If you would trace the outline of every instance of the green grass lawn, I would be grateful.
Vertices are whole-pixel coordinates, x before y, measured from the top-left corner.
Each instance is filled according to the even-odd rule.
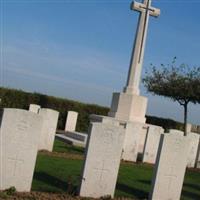
[[[81,160],[74,160],[43,155],[39,154],[37,160],[36,167],[33,180],[32,190],[37,191],[60,192],[67,192],[73,195],[77,189],[80,182],[80,177],[83,161]],[[115,196],[119,196],[130,197],[138,199],[142,199],[147,198],[150,187],[150,183],[152,175],[153,168],[151,166],[142,164],[135,165],[130,163],[121,163],[120,169],[117,183]],[[186,174],[182,195],[182,200],[200,200],[200,172],[196,172],[188,171]],[[70,149],[69,144],[66,148],[62,143],[56,141],[54,150],[62,152],[71,152],[82,153],[75,148]]]
[[[67,153],[79,154],[83,154],[84,152],[84,148],[82,147],[77,147],[67,144],[63,143],[65,142],[60,141],[57,139],[55,139],[53,150],[54,152]]]

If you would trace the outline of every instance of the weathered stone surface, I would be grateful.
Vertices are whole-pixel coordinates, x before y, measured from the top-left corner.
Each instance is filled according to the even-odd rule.
[[[123,126],[110,124],[109,125],[108,120],[106,123],[102,123],[96,122],[91,123],[89,133],[89,139],[87,144],[86,157],[83,172],[81,184],[80,189],[80,196],[87,197],[91,197],[98,198],[104,196],[109,195],[113,197],[119,168],[120,162],[125,131]]]
[[[73,111],[68,111],[68,115],[67,115],[65,127],[65,131],[70,131],[72,132],[76,130],[77,119],[78,117],[78,113]]]
[[[177,133],[183,136],[184,134],[184,132],[176,129],[171,129],[170,128],[169,133],[173,134],[177,134]]]
[[[125,130],[125,137],[123,147],[122,159],[127,161],[131,161],[136,162],[137,160],[138,152],[140,137],[141,133],[143,129],[143,123],[133,122],[127,122]]]
[[[40,105],[34,104],[30,104],[29,107],[29,111],[36,113],[39,113],[39,111],[41,107]]]
[[[113,119],[112,117],[100,115],[93,114],[91,115],[90,116],[90,120],[91,124],[93,122],[97,122],[106,124],[110,124],[118,126],[119,124],[123,124],[125,127],[126,122],[125,121],[121,121],[116,119]]]
[[[195,167],[196,157],[197,159],[198,148],[200,137],[200,135],[195,133],[192,133],[192,132],[188,134],[188,138],[190,139],[190,148],[188,156],[188,162],[187,166],[190,167]]]
[[[38,149],[41,150],[45,150],[52,151],[55,137],[57,125],[58,120],[59,112],[56,111],[51,109],[42,108],[39,112],[39,115],[42,116],[43,120],[42,130],[41,133],[39,145]]]
[[[165,134],[161,135],[161,140],[159,145],[158,154],[154,171],[152,186],[149,198],[151,200],[179,200],[180,198],[186,168],[190,142],[189,138],[182,135],[178,133],[172,134]]]
[[[115,125],[118,125],[119,123],[125,127],[125,137],[123,147],[122,159],[127,161],[131,161],[134,162],[137,160],[140,138],[145,129],[144,128],[145,124],[144,123],[134,122],[129,122],[122,120],[117,120],[116,118],[114,121],[112,117],[111,117],[95,115],[92,115],[90,116],[91,122],[98,122],[107,123]]]
[[[145,144],[142,160],[142,162],[144,162],[154,164],[156,160],[157,153],[160,140],[161,133],[164,133],[164,131],[161,127],[157,126],[154,126],[152,125],[148,127],[147,135],[146,139]]]
[[[113,95],[110,112],[109,111],[108,116],[113,117],[119,120],[136,122],[145,123],[146,119],[145,117],[147,105],[147,98],[145,97],[132,94],[120,93],[113,93]]]
[[[19,191],[30,191],[31,187],[33,174],[35,165],[38,147],[42,124],[42,119],[39,115],[32,112],[27,111],[18,109],[5,109],[1,112],[2,118],[0,124],[0,178],[0,190],[3,190],[13,186]]]

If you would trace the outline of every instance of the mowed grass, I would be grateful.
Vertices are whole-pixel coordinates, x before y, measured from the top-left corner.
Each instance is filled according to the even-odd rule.
[[[78,188],[80,181],[80,177],[83,164],[83,160],[75,160],[44,155],[39,154],[37,160],[32,186],[32,190],[36,191],[59,192],[66,192],[74,195]],[[121,163],[118,178],[115,195],[117,197],[129,197],[137,199],[143,199],[147,198],[150,189],[153,167],[148,165],[143,164]],[[182,200],[200,200],[200,172],[187,171],[184,183],[182,194]],[[60,146],[64,145],[62,150],[60,149],[61,152],[68,152],[72,153],[74,151],[77,153],[76,149],[74,150],[69,150],[70,146],[65,147],[65,145],[57,141],[55,144]]]
[[[55,139],[53,150],[55,152],[66,153],[79,154],[83,154],[84,152],[84,148],[80,147],[78,147],[66,144],[64,142],[60,141],[57,139]]]

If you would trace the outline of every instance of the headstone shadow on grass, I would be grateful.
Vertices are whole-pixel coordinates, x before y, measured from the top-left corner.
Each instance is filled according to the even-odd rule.
[[[35,172],[34,175],[34,179],[42,182],[46,184],[50,185],[59,189],[71,195],[75,195],[77,192],[77,186],[75,185],[70,177],[67,178],[66,181],[64,181],[56,177],[50,175],[44,172]],[[44,191],[44,189],[43,187],[41,191],[45,192]],[[48,189],[45,191],[48,192]]]
[[[183,195],[181,196],[188,197],[191,199],[195,200],[199,200],[200,199],[200,195],[192,192],[187,191],[183,189],[181,194]]]
[[[151,181],[149,180],[137,180],[137,182],[143,183],[149,185],[150,186],[151,185]]]
[[[116,189],[126,193],[130,195],[132,195],[140,199],[140,198],[143,199],[147,198],[148,196],[148,192],[144,191],[143,190],[132,187],[129,186],[121,183],[117,183]]]
[[[73,153],[84,154],[84,148],[79,148],[72,145],[70,148],[71,152]]]
[[[194,190],[200,191],[200,185],[197,185],[189,183],[184,183],[185,188],[186,187],[190,187],[192,189],[196,189]],[[200,200],[200,197],[199,198]]]

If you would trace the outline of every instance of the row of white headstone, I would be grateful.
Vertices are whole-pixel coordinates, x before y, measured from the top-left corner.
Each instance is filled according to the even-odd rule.
[[[56,111],[51,109],[41,108],[36,105],[30,105],[29,111],[20,109],[15,109],[7,108],[0,110],[0,190],[3,190],[13,186],[19,191],[30,191],[31,187],[33,174],[35,166],[37,154],[38,150],[45,150],[52,151],[59,113]]]
[[[91,121],[90,128],[88,132],[89,136],[86,152],[85,161],[82,177],[81,185],[79,195],[85,197],[91,197],[98,198],[104,196],[109,196],[113,197],[115,189],[120,162],[121,159],[130,160],[128,159],[136,160],[136,154],[138,147],[139,136],[143,126],[140,124],[132,122],[123,122],[110,117],[91,115]],[[145,140],[145,152],[143,156],[143,160],[149,160],[156,163],[154,167],[154,172],[151,189],[149,196],[149,200],[169,200],[167,199],[176,200],[180,199],[183,182],[186,168],[189,162],[187,158],[190,158],[189,154],[193,154],[194,150],[191,149],[192,140],[194,136],[190,133],[188,136],[184,136],[178,132],[174,131],[170,133],[162,133],[162,130],[156,130],[160,128],[154,126],[148,126],[148,136]],[[153,134],[157,135],[156,131],[159,135],[154,138]],[[148,155],[150,151],[153,155]]]
[[[136,162],[138,158],[144,163],[156,164],[155,163],[161,135],[164,134],[164,129],[161,127],[149,124],[145,124],[136,122],[130,122],[126,124],[126,136],[124,140],[123,147],[122,160]],[[193,168],[196,167],[200,167],[200,161],[198,157],[200,149],[199,147],[200,139],[200,134],[189,132],[188,136],[191,141],[190,149],[188,157],[188,162],[187,167]],[[65,131],[71,131],[70,133],[74,135],[80,134],[75,131],[77,121],[78,113],[73,111],[69,111],[67,117],[66,126],[71,128],[65,128]],[[183,131],[172,129],[168,132],[173,133],[179,133],[183,136]],[[91,115],[91,118],[95,119],[96,115]]]
[[[55,133],[58,117],[58,112],[50,109],[39,108],[35,110],[36,106],[30,105],[30,111],[15,109],[4,109],[1,111],[0,142],[0,190],[15,186],[18,191],[30,191],[34,168],[38,149],[52,150]],[[85,161],[80,188],[79,196],[89,197],[114,196],[116,182],[121,159],[126,159],[126,156],[135,158],[135,153],[138,148],[137,140],[133,139],[139,137],[133,135],[139,135],[143,127],[137,123],[120,121],[110,117],[91,115],[90,127],[88,132],[89,136],[86,149]],[[166,134],[160,134],[158,142],[152,142],[153,146],[155,144],[159,146],[155,155],[149,157],[152,159],[156,159],[156,163],[154,171],[154,175],[152,181],[152,188],[150,194],[149,199],[169,199],[176,200],[180,198],[185,171],[188,161],[188,153],[193,151],[190,146],[191,140],[189,136],[185,138],[182,134],[172,131],[172,133]],[[146,143],[156,131],[157,127],[152,128],[147,126],[149,136],[145,140]],[[152,150],[152,145],[145,145],[145,150],[150,149],[149,152],[153,152],[156,148]],[[125,151],[129,152],[126,155]],[[131,144],[133,148],[130,148]]]

